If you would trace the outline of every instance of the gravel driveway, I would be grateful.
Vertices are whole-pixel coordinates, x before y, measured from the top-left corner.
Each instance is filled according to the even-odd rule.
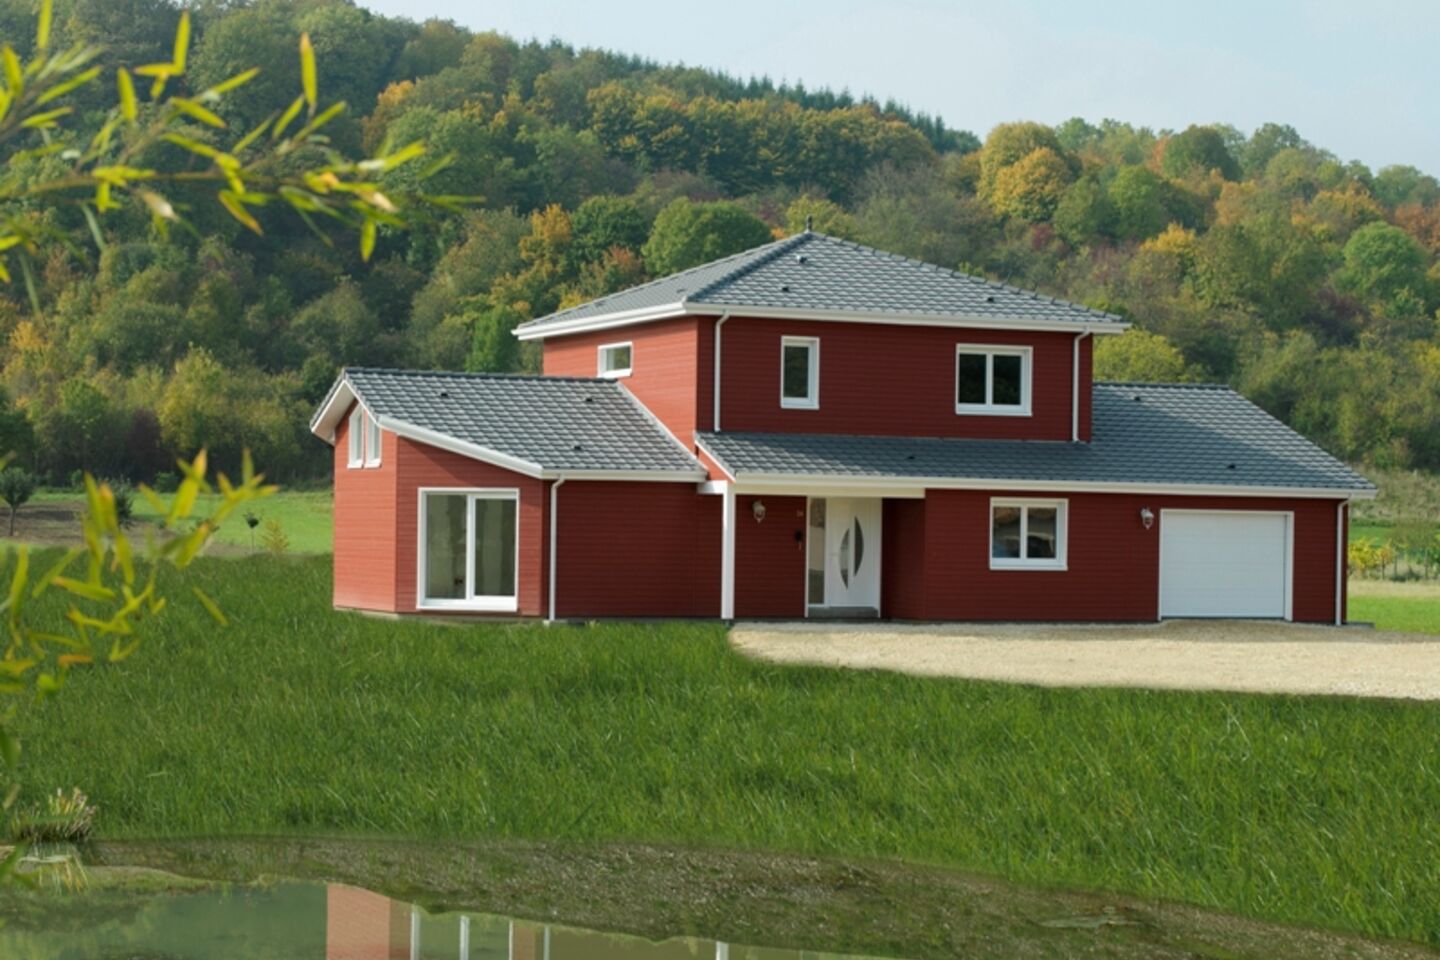
[[[730,642],[743,654],[765,660],[1057,686],[1115,686],[1361,696],[1440,700],[1440,637],[1345,628],[1248,621],[1173,621],[1160,624],[1126,625],[926,625],[805,623],[736,625]]]

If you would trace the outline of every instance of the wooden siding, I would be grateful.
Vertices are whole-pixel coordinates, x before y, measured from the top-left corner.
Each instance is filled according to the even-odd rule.
[[[561,617],[716,617],[719,613],[718,553],[721,497],[697,495],[693,483],[582,482],[568,481],[558,490],[557,615]]]
[[[1295,513],[1293,591],[1293,616],[1296,621],[1333,622],[1335,594],[1335,501],[1093,494],[1069,495],[1067,571],[989,570],[989,504],[991,497],[1012,495],[1002,492],[931,490],[925,500],[924,615],[926,619],[1152,621],[1158,618],[1160,525],[1162,509],[1291,511]],[[1143,506],[1156,512],[1156,525],[1146,531],[1139,517]],[[1042,495],[1012,494],[1022,498]]]
[[[396,611],[396,551],[394,546],[396,522],[397,437],[389,431],[382,432],[381,465],[377,468],[348,468],[349,414],[348,410],[337,428],[333,456],[334,481],[333,494],[333,604],[338,607],[388,612]]]
[[[682,317],[616,329],[547,338],[543,346],[543,371],[545,375],[591,377],[597,376],[598,348],[604,344],[630,342],[632,346],[632,374],[618,381],[628,389],[687,446],[692,447],[701,400],[697,372],[701,320],[694,317]],[[713,404],[707,386],[703,401],[706,411]]]
[[[791,432],[1069,440],[1072,430],[1073,334],[850,323],[733,318],[723,327],[721,426],[726,431]],[[961,415],[955,412],[956,346],[962,343],[1032,347],[1033,355],[1031,415],[1026,417]],[[780,344],[783,336],[817,337],[820,341],[819,409],[787,409],[780,406]],[[1082,381],[1088,374],[1088,348],[1082,343]],[[1082,431],[1088,436],[1088,406],[1082,406]]]
[[[740,495],[737,500],[735,615],[742,618],[800,618],[806,614],[806,497]],[[758,500],[765,504],[766,516],[764,522],[755,522],[752,505]]]
[[[394,538],[388,549],[395,556],[394,570],[395,610],[406,612],[416,612],[418,548],[419,488],[425,487],[488,488],[513,488],[519,491],[518,531],[519,539],[519,561],[517,567],[519,616],[543,616],[546,612],[546,535],[547,487],[546,482],[403,438],[396,438],[396,520]],[[372,553],[386,550],[386,545],[378,539],[371,547]]]
[[[881,612],[883,617],[898,619],[922,619],[924,615],[924,562],[926,537],[924,500],[904,499],[884,500],[882,519],[882,583]]]

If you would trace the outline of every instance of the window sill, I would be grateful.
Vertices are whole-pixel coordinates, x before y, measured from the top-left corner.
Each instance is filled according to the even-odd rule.
[[[481,612],[514,613],[518,611],[518,602],[516,598],[476,598],[478,599],[449,601],[437,600],[424,600],[417,603],[416,607],[417,611],[434,612]]]
[[[782,399],[780,405],[782,409],[811,410],[818,410],[819,406],[818,401],[790,400]]]
[[[967,416],[1031,417],[1032,413],[1029,407],[988,406],[976,406],[956,405],[956,415]]]
[[[599,372],[598,377],[604,379],[623,379],[631,376],[634,368],[625,368],[623,369]]]
[[[1069,568],[1065,562],[1047,561],[1006,561],[992,559],[988,568],[993,571],[1021,571],[1044,572],[1064,572]]]
[[[375,460],[371,461],[364,461],[363,468],[370,469],[378,468],[382,465],[380,460]]]

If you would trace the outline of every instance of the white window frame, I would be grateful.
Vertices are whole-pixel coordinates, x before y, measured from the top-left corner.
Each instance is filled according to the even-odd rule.
[[[819,337],[781,336],[779,374],[779,385],[780,407],[788,409],[801,409],[814,410],[819,408],[820,378],[820,341]],[[785,350],[790,347],[805,347],[809,352],[807,395],[802,398],[785,397]]]
[[[963,343],[956,346],[954,366],[954,387],[952,393],[955,399],[955,410],[958,415],[1016,416],[1031,416],[1032,383],[1033,377],[1033,348],[1028,346],[1013,346]],[[1017,405],[997,404],[993,403],[994,380],[992,376],[995,356],[1018,356],[1021,360],[1021,403]],[[959,402],[960,357],[966,354],[977,354],[986,356],[985,403],[963,403]]]
[[[1068,500],[1002,497],[989,499],[987,551],[990,570],[1030,570],[1063,571],[1068,569]],[[1028,550],[1028,511],[1031,507],[1056,509],[1056,533],[1057,541],[1055,558],[1030,559],[1023,556],[1019,558],[999,558],[994,555],[995,512],[997,508],[1019,508],[1021,512],[1020,539],[1022,554]]]
[[[633,371],[635,359],[633,341],[625,341],[600,345],[597,349],[597,375],[602,378],[617,379],[630,376]],[[630,364],[622,368],[606,369],[606,358],[611,352],[626,347],[630,352]]]
[[[484,488],[420,487],[418,491],[417,568],[416,609],[421,610],[486,612],[518,612],[520,577],[521,512],[519,488]],[[427,500],[430,495],[462,495],[466,497],[466,599],[427,598],[425,590],[427,579],[426,558]],[[474,502],[479,499],[513,500],[516,504],[514,578],[513,596],[474,596]]]
[[[364,467],[375,468],[381,466],[382,446],[382,431],[377,418],[367,412],[364,417],[365,433]]]
[[[364,456],[366,416],[364,409],[357,403],[348,418],[347,437],[347,468],[352,469],[362,468],[364,464]]]

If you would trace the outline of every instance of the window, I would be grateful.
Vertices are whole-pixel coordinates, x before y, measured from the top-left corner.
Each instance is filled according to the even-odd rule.
[[[781,357],[781,406],[787,408],[818,409],[819,373],[819,342],[818,338],[783,337]]]
[[[347,467],[352,468],[363,467],[364,460],[365,423],[366,417],[364,410],[357,403],[349,418],[347,431],[348,441],[348,450]]]
[[[991,506],[990,568],[995,569],[1043,569],[1062,570],[1066,568],[1067,502],[1062,500],[993,500]]]
[[[365,422],[365,457],[364,462],[366,467],[378,467],[381,463],[381,430],[378,419],[367,414],[364,418]]]
[[[598,376],[612,378],[618,378],[629,376],[632,371],[632,360],[633,348],[631,342],[603,345],[598,348]]]
[[[518,562],[518,490],[422,490],[420,494],[419,607],[427,609],[461,609],[505,612],[517,610],[516,570]]]
[[[959,345],[957,349],[956,376],[956,412],[962,414],[1013,415],[1028,416],[1030,412],[1031,350],[1027,347],[1000,347]]]

